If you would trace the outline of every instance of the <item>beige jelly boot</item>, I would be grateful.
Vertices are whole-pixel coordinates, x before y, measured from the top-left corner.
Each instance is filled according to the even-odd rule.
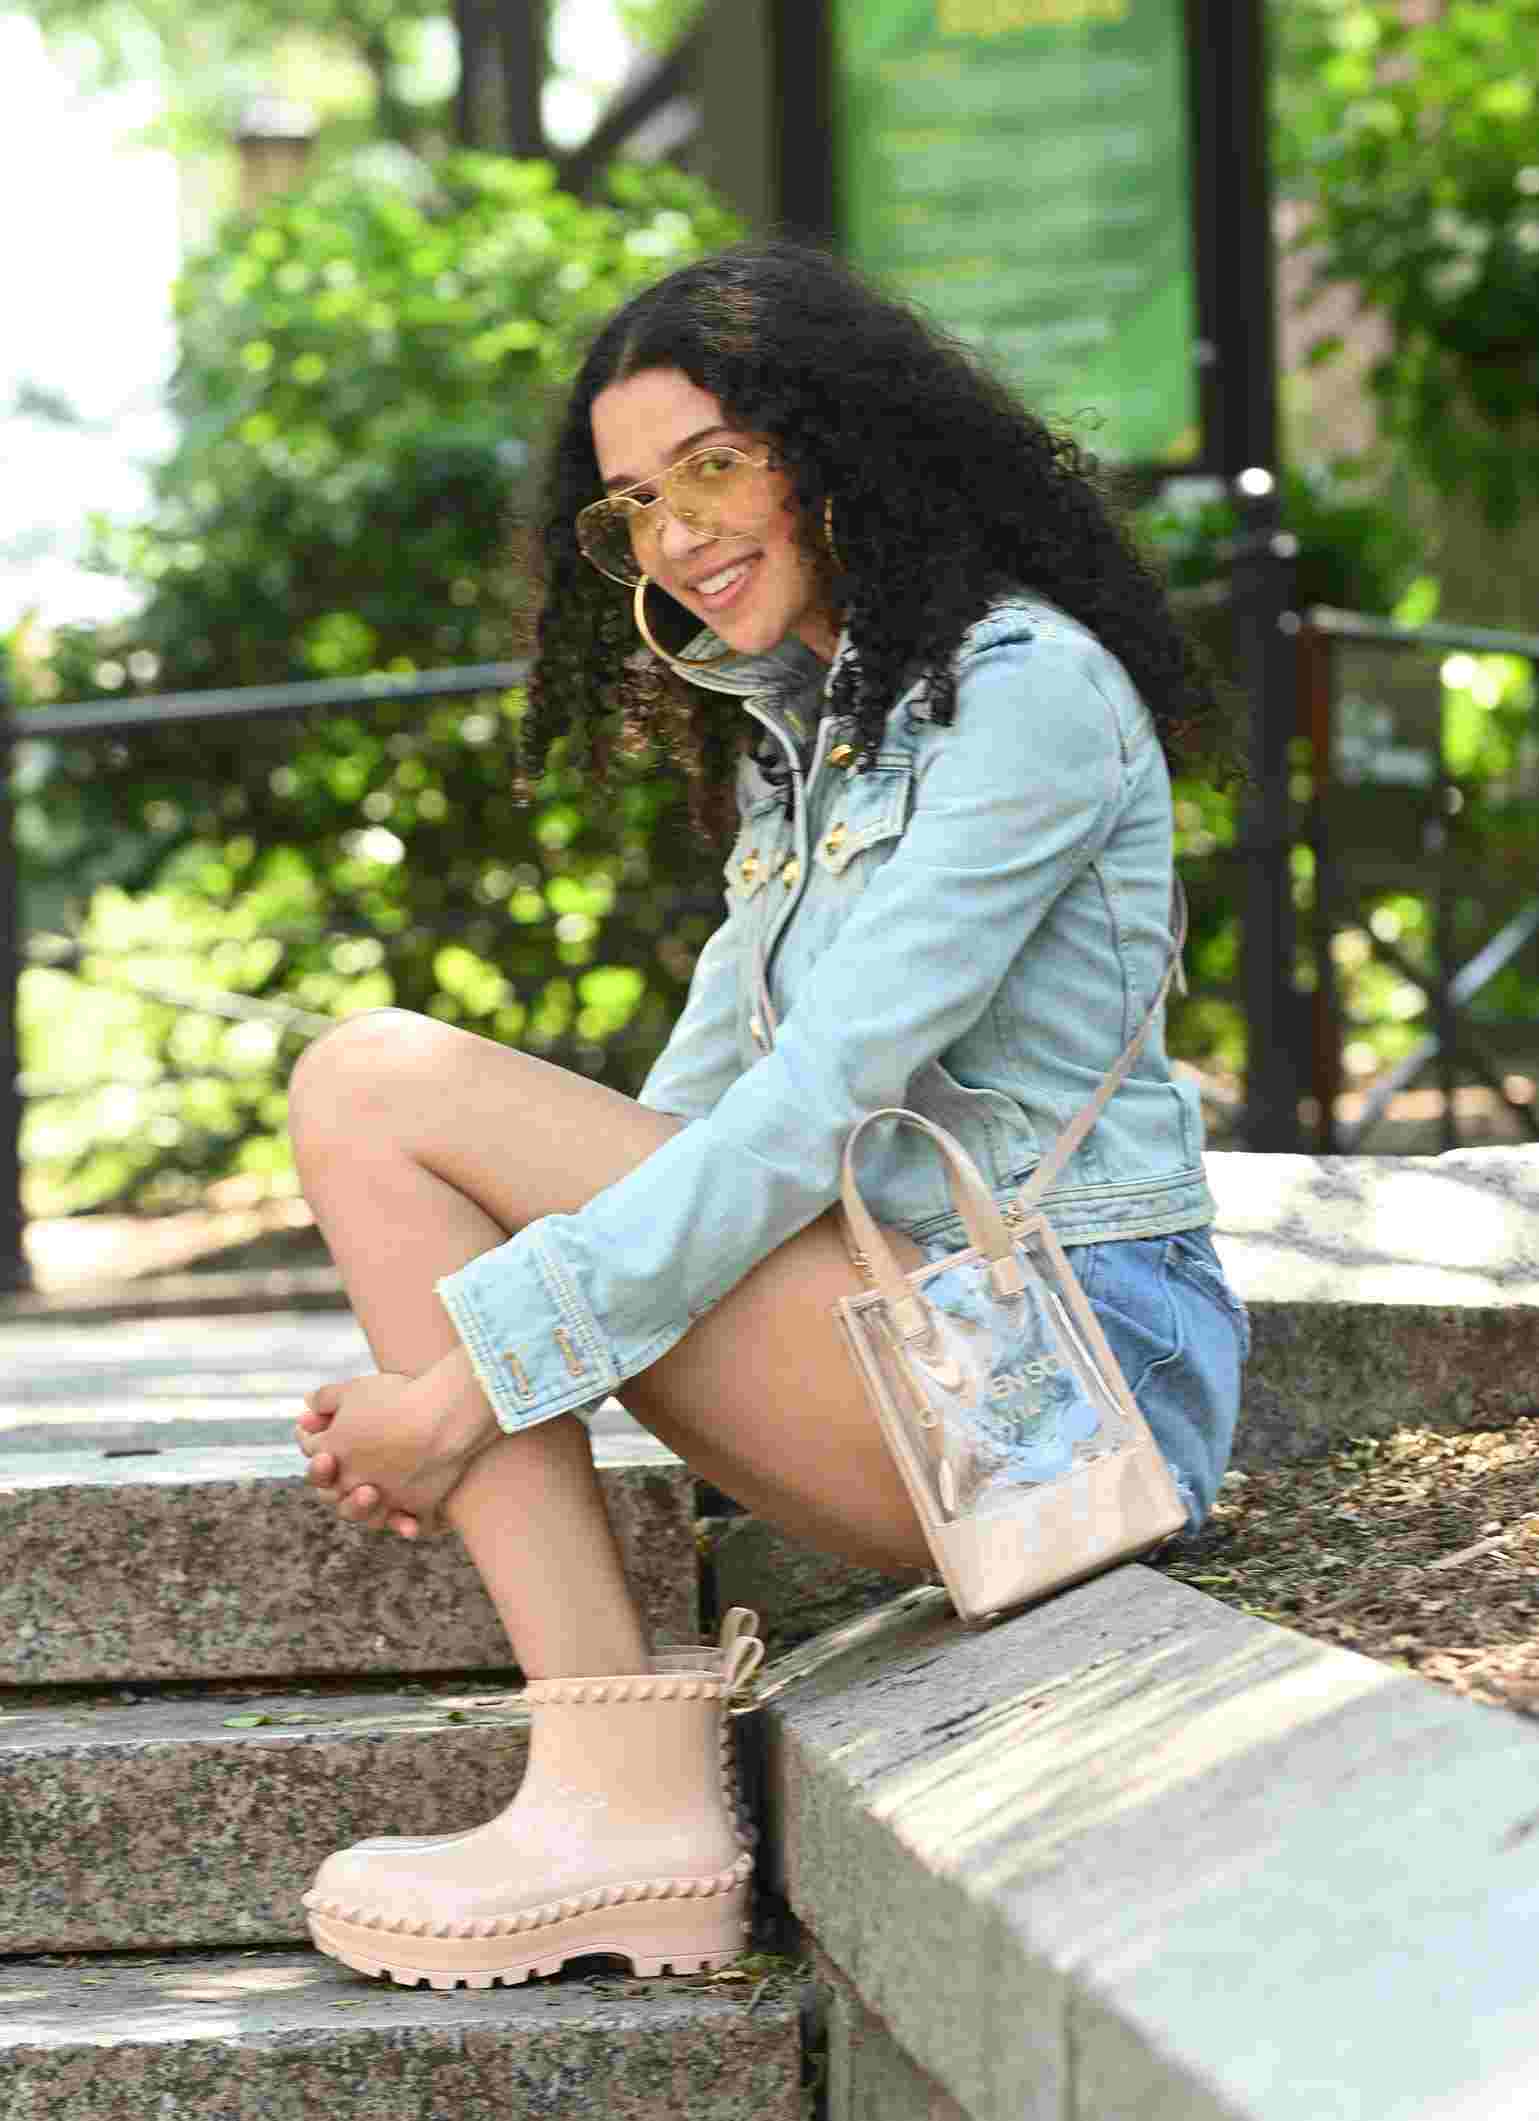
[[[748,1687],[764,1658],[764,1644],[758,1640],[759,1616],[752,1609],[737,1606],[724,1615],[717,1645],[686,1645],[654,1651],[648,1662],[652,1671],[720,1676],[731,1666],[730,1694],[740,1694]],[[384,1835],[353,1843],[347,1853],[354,1861],[381,1856],[391,1859],[404,1853],[442,1847],[483,1830],[480,1826],[420,1836]],[[735,1748],[730,1718],[723,1715],[720,1740],[723,1793],[737,1823],[740,1847],[752,1850],[758,1837],[739,1791]],[[753,1646],[733,1660],[738,1642],[749,1640]]]
[[[364,1844],[329,1858],[304,1899],[316,1945],[357,1970],[412,1985],[484,1987],[557,1971],[568,1958],[589,1953],[620,1954],[638,1974],[718,1968],[745,1949],[751,1857],[741,1843],[720,1738],[728,1697],[763,1653],[755,1638],[740,1637],[712,1673],[665,1672],[534,1682],[523,1696],[533,1715],[525,1779],[511,1805],[485,1826],[433,1843]]]
[[[649,1662],[658,1671],[720,1671],[728,1663],[739,1641],[758,1637],[760,1622],[758,1614],[748,1607],[734,1606],[723,1617],[717,1645],[693,1644],[654,1651]],[[757,1658],[750,1659],[734,1684],[745,1685],[762,1660],[763,1648],[761,1643]]]
[[[726,1675],[728,1706],[736,1695],[746,1707],[749,1698],[746,1692],[765,1658],[765,1645],[758,1639],[759,1615],[752,1609],[734,1605],[723,1618],[716,1649],[703,1646],[655,1650],[649,1662],[655,1671],[704,1671]],[[722,1715],[720,1742],[723,1797],[734,1819],[741,1849],[752,1851],[759,1837],[740,1791],[733,1726],[730,1714]]]

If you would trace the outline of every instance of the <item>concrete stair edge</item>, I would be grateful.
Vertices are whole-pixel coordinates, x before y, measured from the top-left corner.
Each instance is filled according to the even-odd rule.
[[[1539,2082],[1539,1987],[1530,1934],[1539,1896],[1539,1731],[1515,1713],[1473,1705],[1418,1678],[1252,1618],[1139,1566],[1126,1566],[986,1631],[964,1630],[937,1591],[913,1591],[772,1665],[763,1681],[768,1870],[806,1934],[854,1996],[881,2081],[920,2087],[883,2121],[996,2121],[1132,2113],[1194,2121],[1471,2121],[1509,2112],[1512,2087]],[[869,2111],[859,2102],[834,2109],[841,2121]]]
[[[801,2051],[796,1984],[783,1976],[756,1983],[650,1982],[639,1995],[625,1979],[572,1980],[477,1993],[405,1991],[368,1983],[317,1954],[246,1953],[62,1966],[22,1962],[0,1965],[0,2107],[11,2121],[119,2121],[126,2114],[217,2114],[221,2121],[312,2121],[315,2113],[366,2113],[369,2121],[420,2121],[427,2115],[497,2116],[502,2121],[654,2121],[683,2112],[707,2121],[801,2121]]]
[[[509,1656],[505,1634],[467,1558],[452,1536],[409,1542],[341,1525],[307,1493],[292,1450],[273,1447],[169,1451],[121,1460],[85,1453],[0,1453],[0,1546],[7,1555],[8,1579],[0,1601],[0,1685],[22,1686],[334,1675],[412,1675],[505,1667]],[[688,1637],[699,1623],[694,1478],[672,1454],[638,1452],[624,1441],[599,1451],[600,1478],[633,1586],[653,1631]]]

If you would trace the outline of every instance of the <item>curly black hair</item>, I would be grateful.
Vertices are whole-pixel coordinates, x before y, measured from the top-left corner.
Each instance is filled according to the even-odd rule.
[[[803,545],[819,567],[854,648],[831,687],[831,710],[854,718],[857,749],[874,753],[891,703],[909,681],[925,678],[931,717],[945,723],[955,712],[954,656],[965,631],[1002,594],[1023,588],[1042,594],[1083,623],[1122,661],[1147,704],[1172,764],[1218,751],[1221,710],[1208,665],[1173,617],[1162,584],[1105,493],[1094,458],[1025,407],[973,352],[821,250],[778,238],[737,245],[675,271],[625,304],[597,336],[575,381],[550,456],[538,507],[536,566],[543,589],[524,738],[526,759],[538,766],[554,737],[567,737],[569,759],[607,769],[615,748],[657,741],[685,766],[701,823],[724,825],[742,724],[718,700],[667,674],[637,641],[627,594],[579,554],[573,519],[601,488],[589,414],[600,391],[641,371],[674,367],[718,400],[730,424],[766,439],[791,479]],[[658,590],[649,605],[657,638],[675,651],[700,623]],[[822,532],[829,502],[840,565],[835,573]]]

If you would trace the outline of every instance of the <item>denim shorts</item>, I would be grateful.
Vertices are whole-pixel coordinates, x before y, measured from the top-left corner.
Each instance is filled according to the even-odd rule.
[[[1066,1255],[1098,1319],[1135,1400],[1171,1468],[1193,1531],[1207,1518],[1230,1457],[1240,1403],[1242,1370],[1250,1348],[1250,1324],[1244,1307],[1229,1286],[1206,1227],[1157,1238],[1112,1240],[1064,1247]],[[955,1247],[933,1243],[926,1252],[933,1262]]]

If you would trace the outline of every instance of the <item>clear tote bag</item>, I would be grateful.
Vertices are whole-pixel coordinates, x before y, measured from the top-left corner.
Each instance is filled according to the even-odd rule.
[[[1170,1473],[1055,1235],[1044,1219],[1023,1210],[1008,1224],[971,1160],[953,1136],[916,1113],[897,1108],[873,1114],[851,1133],[844,1158],[842,1198],[871,1290],[838,1302],[837,1315],[856,1367],[924,1530],[934,1561],[960,1616],[986,1619],[1146,1550],[1183,1526],[1187,1518]],[[860,1196],[854,1169],[856,1144],[865,1127],[884,1116],[924,1130],[947,1160],[954,1202],[970,1241],[964,1250],[905,1275]]]
[[[1147,1550],[1186,1525],[1186,1514],[1172,1476],[1058,1240],[1037,1207],[1132,1066],[1180,968],[1186,929],[1185,899],[1178,882],[1172,888],[1172,951],[1144,1020],[1096,1091],[1042,1157],[1028,1185],[1003,1213],[960,1142],[922,1115],[898,1107],[869,1115],[850,1133],[842,1162],[841,1193],[855,1261],[872,1285],[867,1293],[838,1301],[837,1314],[856,1368],[915,1507],[937,1568],[961,1617],[987,1619]],[[970,1243],[962,1251],[905,1275],[859,1193],[855,1152],[864,1129],[883,1117],[923,1130],[947,1162],[952,1199]]]
[[[846,1139],[840,1191],[854,1262],[872,1285],[866,1293],[837,1301],[836,1312],[856,1369],[916,1510],[937,1569],[960,1616],[984,1620],[1147,1551],[1188,1521],[1171,1474],[1056,1236],[1037,1208],[1132,1066],[1180,970],[1187,925],[1184,891],[1172,881],[1172,947],[1160,984],[1138,1029],[1094,1093],[1043,1155],[1029,1182],[1004,1214],[956,1137],[917,1112],[895,1106],[868,1114]],[[920,1128],[947,1160],[952,1198],[970,1243],[959,1252],[905,1275],[860,1194],[854,1161],[862,1132],[881,1118]],[[778,1025],[762,952],[756,960],[757,1038],[767,1051]]]

